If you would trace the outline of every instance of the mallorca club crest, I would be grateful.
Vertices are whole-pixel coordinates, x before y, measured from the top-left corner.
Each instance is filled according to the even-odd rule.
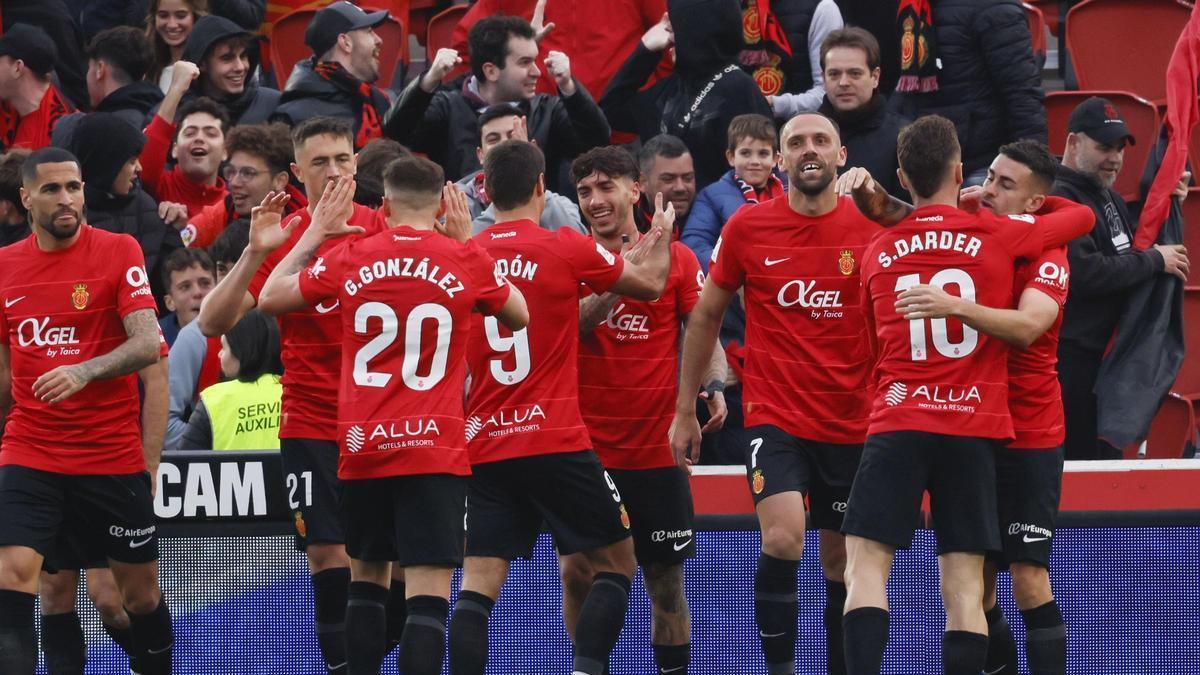
[[[855,260],[851,250],[841,250],[838,265],[839,271],[844,275],[849,276],[854,272],[855,266]]]
[[[761,469],[756,469],[753,473],[751,479],[753,494],[761,494],[765,486],[765,478]]]
[[[90,296],[85,283],[75,284],[71,298],[74,309],[81,310],[85,309],[90,301]]]
[[[620,504],[619,509],[620,517],[620,521],[623,527],[627,530],[631,529],[631,523],[626,508],[624,504]]]
[[[303,538],[307,536],[306,524],[302,516],[302,512],[296,511],[294,514],[294,522],[295,528],[299,536]]]

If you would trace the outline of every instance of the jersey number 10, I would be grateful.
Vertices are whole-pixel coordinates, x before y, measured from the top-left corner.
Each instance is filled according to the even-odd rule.
[[[962,325],[963,337],[959,342],[950,342],[947,333],[947,320],[943,318],[928,319],[934,348],[942,356],[953,359],[962,358],[973,352],[978,343],[978,331],[968,326]],[[948,283],[959,286],[960,297],[973,302],[976,296],[976,289],[972,277],[961,269],[950,268],[941,270],[932,276],[928,283],[943,289]],[[909,320],[911,361],[924,361],[928,359],[926,324],[924,319]],[[898,276],[895,290],[898,294],[922,283],[918,273]]]

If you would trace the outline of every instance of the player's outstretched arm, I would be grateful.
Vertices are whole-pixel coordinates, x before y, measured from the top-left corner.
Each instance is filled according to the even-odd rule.
[[[662,193],[657,193],[655,199],[655,212],[650,230],[642,238],[648,248],[644,260],[627,260],[619,279],[609,290],[613,293],[639,300],[657,300],[665,289],[671,266],[670,253],[671,234],[674,225],[675,213],[673,205],[668,202],[664,210]]]
[[[156,476],[165,440],[169,402],[168,359],[160,358],[158,362],[141,369],[138,374],[144,389],[141,418],[143,454],[147,469],[151,477],[152,496],[156,487]]]
[[[860,167],[852,167],[838,178],[835,188],[837,195],[851,197],[863,215],[884,227],[890,227],[900,222],[914,210],[913,206],[888,194],[873,178],[867,169]]]
[[[607,318],[609,312],[622,297],[618,294],[611,291],[597,295],[590,295],[580,301],[579,314],[579,330],[581,338],[590,334]],[[640,237],[637,243],[630,244],[628,235],[622,235],[622,256],[628,263],[639,264],[644,261],[651,247],[651,239],[647,237]]]
[[[998,309],[980,305],[970,300],[948,294],[940,287],[928,285],[918,285],[900,294],[895,304],[897,312],[907,320],[953,317],[970,327],[1021,349],[1027,348],[1051,327],[1058,316],[1060,308],[1056,300],[1034,288],[1028,288],[1022,293],[1017,309]]]
[[[677,465],[685,469],[694,462],[700,446],[701,430],[695,414],[695,398],[701,387],[701,379],[709,369],[722,318],[732,298],[732,293],[720,287],[710,278],[705,281],[699,300],[690,313],[686,330],[680,368],[679,387],[676,400],[676,413],[669,432],[671,447]]]
[[[57,404],[81,390],[93,380],[114,378],[132,373],[157,361],[159,357],[159,331],[154,309],[138,309],[125,316],[123,322],[128,339],[109,352],[80,363],[58,367],[41,375],[33,384],[32,393],[45,403]]]
[[[290,229],[280,227],[283,211],[290,199],[287,192],[272,192],[266,195],[260,205],[252,208],[249,241],[238,260],[216,287],[203,299],[200,312],[197,319],[200,330],[206,337],[217,337],[227,332],[248,312],[256,306],[256,299],[247,291],[255,275],[269,254],[285,243],[290,236],[294,225]]]
[[[724,350],[718,338],[714,343],[712,355],[709,360],[708,367],[701,380],[703,385],[698,397],[704,400],[708,409],[709,419],[702,429],[702,433],[712,433],[721,429],[728,414],[728,410],[723,393],[728,371],[728,365]]]
[[[524,297],[520,290],[514,285],[509,283],[510,293],[504,304],[496,315],[497,319],[510,330],[517,331],[526,327],[529,320],[528,308]]]
[[[1066,245],[1073,240],[1091,232],[1095,222],[1095,214],[1090,208],[1067,199],[1059,197],[1047,196],[1043,207],[1038,216],[1043,234],[1043,247],[1048,249]]]

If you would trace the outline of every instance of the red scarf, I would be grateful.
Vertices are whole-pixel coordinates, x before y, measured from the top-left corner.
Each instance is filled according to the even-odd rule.
[[[20,116],[8,103],[0,103],[0,141],[5,149],[22,148],[36,150],[50,145],[51,133],[58,120],[73,111],[71,106],[63,99],[54,86],[49,86],[37,109],[24,116]]]
[[[785,84],[785,68],[792,58],[793,52],[785,32],[770,6],[770,0],[742,0],[743,37],[746,47],[739,56],[739,60],[742,65],[752,70],[752,75],[764,95],[774,95],[783,91]]]
[[[769,178],[767,184],[762,188],[756,188],[734,174],[733,178],[735,183],[742,192],[747,203],[751,204],[755,204],[782,196],[786,193],[785,187],[779,177],[772,173]]]
[[[474,180],[474,186],[476,190],[479,201],[485,209],[491,204],[491,200],[486,190],[485,177],[484,173],[482,171],[477,174]]]
[[[329,61],[317,63],[315,73],[351,94],[360,108],[360,119],[355,140],[355,148],[360,149],[372,140],[382,137],[382,128],[379,114],[374,105],[374,101],[376,90],[369,84],[354,78],[340,63]]]
[[[937,72],[936,39],[932,16],[930,0],[901,0],[897,16],[897,26],[900,33],[901,73],[896,90],[902,92],[930,92],[938,90]]]

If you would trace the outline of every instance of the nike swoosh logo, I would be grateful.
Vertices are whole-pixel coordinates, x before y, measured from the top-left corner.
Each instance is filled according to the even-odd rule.
[[[8,299],[5,300],[5,307],[6,309],[12,306],[25,299],[28,296],[20,296],[20,297]]]
[[[787,631],[785,631],[773,634],[769,634],[763,633],[760,628],[759,634],[761,638],[773,638],[783,636],[785,635]]]
[[[335,671],[342,668],[346,667],[347,662],[343,662],[337,665],[333,665],[326,663],[327,670],[331,671]]]
[[[173,646],[173,642],[161,649],[157,650],[147,649],[147,653],[154,655],[161,654],[170,650]]]
[[[785,257],[785,258],[773,260],[769,258],[764,258],[764,264],[769,267],[790,260],[790,257]]]
[[[129,545],[131,549],[140,547],[150,542],[154,537],[149,537],[144,540],[139,542],[131,541]]]
[[[692,540],[690,538],[680,543],[673,544],[674,551],[678,551],[682,550],[690,544]]]
[[[669,673],[677,672],[683,670],[684,666],[678,666],[680,667],[666,668],[660,668],[660,674],[665,675]]]
[[[1002,672],[1007,666],[1002,666],[994,670],[988,671],[987,670],[983,671],[983,675],[996,675]]]
[[[321,314],[325,314],[330,312],[338,308],[340,301],[335,301],[332,306],[326,307],[322,303],[318,303],[315,307],[316,311]]]
[[[1049,537],[1032,537],[1026,533],[1023,538],[1023,543],[1032,543],[1042,541],[1049,539]]]

